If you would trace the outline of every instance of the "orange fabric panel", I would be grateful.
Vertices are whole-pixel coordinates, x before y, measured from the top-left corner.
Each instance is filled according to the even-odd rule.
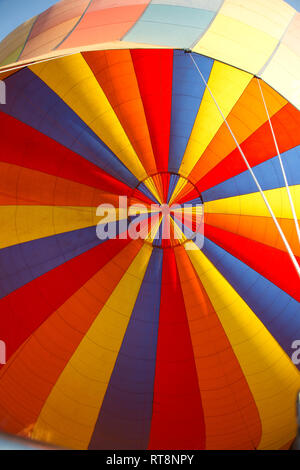
[[[81,16],[84,12],[89,3],[89,0],[63,0],[56,4],[55,4],[44,12],[40,14],[38,19],[30,35],[30,40],[48,30],[50,30],[58,25],[66,22],[73,19]]]
[[[109,8],[107,3],[107,9],[101,0],[95,0],[75,29],[57,49],[73,48],[88,44],[107,42],[120,40],[137,21],[143,13],[150,0],[137,1],[131,0],[134,4]]]
[[[239,143],[243,142],[268,120],[256,78],[253,78],[237,103],[229,115],[227,121]],[[193,169],[190,175],[190,179],[196,183],[237,147],[224,122],[212,141]],[[268,108],[270,117],[285,106],[287,101],[270,87],[261,81],[262,88]]]
[[[88,64],[106,95],[128,137],[145,169],[148,174],[154,173],[157,171],[144,109],[134,68],[129,50],[117,50],[113,51],[85,52],[83,56]]]
[[[60,2],[44,12],[39,16],[29,36],[28,41],[19,59],[22,60],[47,53],[56,48],[59,44],[72,30],[80,19],[89,3],[89,0],[65,0]]]
[[[252,449],[258,447],[261,436],[261,424],[257,408],[247,382],[218,317],[183,247],[179,247],[175,250],[178,269],[180,277],[193,347],[200,389],[205,422],[206,436],[206,449],[212,450],[225,449]]]
[[[91,187],[62,178],[11,164],[0,162],[0,178],[1,182],[0,205],[47,205],[96,207],[102,203],[106,203],[115,204],[118,208],[118,196],[109,194]]]
[[[0,372],[0,417],[1,429],[7,432],[29,436],[42,408],[44,403],[61,373],[87,331],[140,249],[142,244],[138,241],[131,242],[121,251],[92,278],[85,284],[42,324],[39,328],[17,351],[11,358],[7,365]]]
[[[231,214],[204,214],[204,220],[206,224],[237,234],[246,238],[251,239],[286,252],[286,249],[275,225],[273,221],[270,217],[250,216]],[[290,245],[292,250],[296,256],[300,256],[300,248],[295,226],[294,219],[277,218],[278,221]]]
[[[162,175],[161,173],[152,176],[152,179],[157,190],[159,194],[162,201],[164,201],[164,192],[162,179]]]

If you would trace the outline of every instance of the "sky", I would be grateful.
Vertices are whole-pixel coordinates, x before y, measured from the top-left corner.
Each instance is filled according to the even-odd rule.
[[[40,13],[59,1],[60,0],[0,0],[0,41],[8,34],[12,31],[18,26],[27,20]]]
[[[284,0],[288,3],[298,11],[300,11],[300,0]]]

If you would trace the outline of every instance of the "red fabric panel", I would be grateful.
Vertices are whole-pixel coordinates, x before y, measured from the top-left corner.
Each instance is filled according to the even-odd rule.
[[[286,104],[272,119],[272,123],[280,152],[282,153],[300,144],[300,112],[290,104]],[[241,145],[247,159],[252,167],[261,163],[275,156],[276,150],[272,134],[270,129],[269,122],[266,122]],[[237,148],[223,160],[196,184],[202,192],[248,169]]]
[[[118,240],[109,240],[101,244],[81,255],[76,257],[43,275],[0,300],[0,312],[1,338],[7,345],[7,360],[24,341],[61,305],[95,274],[121,250],[131,241],[129,240]]]
[[[132,50],[131,54],[147,119],[154,154],[158,171],[168,171],[169,148],[172,96],[173,57],[173,50]]]
[[[299,277],[295,269],[287,252],[282,251],[258,242],[212,226],[205,224],[205,236],[215,243],[246,264],[266,278],[293,297],[300,302]],[[300,266],[300,258],[297,256],[297,260]]]
[[[191,339],[180,281],[174,251],[167,248],[164,252],[163,263],[161,301],[157,351],[154,393],[153,413],[149,445],[149,449],[203,449],[205,444],[205,435],[203,411]]]

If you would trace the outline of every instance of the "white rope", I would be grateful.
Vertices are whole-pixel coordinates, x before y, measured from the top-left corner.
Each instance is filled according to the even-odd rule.
[[[228,129],[248,169],[259,191],[270,214],[276,227],[285,246],[292,262],[296,270],[300,279],[300,267],[292,250],[283,232],[267,199],[247,159],[236,138],[233,132],[215,98],[203,75],[198,66],[191,53],[189,53],[190,57],[203,81],[212,98]]]
[[[295,226],[299,242],[300,244],[300,229],[293,200],[291,194],[287,178],[282,159],[281,154],[279,150],[278,143],[275,134],[274,130],[269,113],[265,99],[262,88],[261,87],[260,81],[257,77],[257,80],[260,91],[266,112],[268,119],[273,138],[278,157],[287,192],[289,201],[291,208],[295,224]]]

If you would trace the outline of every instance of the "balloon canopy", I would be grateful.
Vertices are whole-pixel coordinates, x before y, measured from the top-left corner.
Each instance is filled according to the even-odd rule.
[[[187,0],[93,0],[64,0],[12,32],[0,45],[1,76],[5,84],[6,102],[0,105],[2,148],[0,159],[0,339],[5,348],[6,364],[0,366],[0,430],[73,449],[287,449],[296,435],[296,398],[300,383],[295,350],[300,338],[299,222],[300,216],[300,95],[299,2],[275,0]],[[178,217],[188,204],[187,214],[181,227]],[[131,208],[143,207],[139,217],[129,212]],[[170,221],[170,233],[164,237],[166,221]],[[110,227],[116,229],[113,238],[108,235]],[[200,234],[201,243],[196,243],[195,233]],[[132,236],[132,226],[141,236]],[[119,202],[127,202],[129,213]],[[105,205],[105,215],[98,210]]]

